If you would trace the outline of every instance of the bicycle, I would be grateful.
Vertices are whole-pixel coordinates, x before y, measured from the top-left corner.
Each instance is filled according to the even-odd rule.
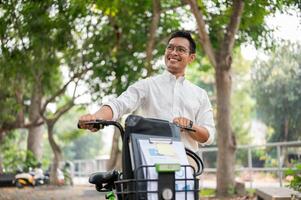
[[[192,165],[182,165],[178,163],[156,163],[149,165],[143,163],[143,157],[139,151],[146,151],[139,146],[139,142],[152,139],[167,142],[180,142],[180,129],[186,129],[194,131],[185,127],[180,127],[177,125],[164,120],[145,118],[135,115],[130,115],[126,120],[124,130],[120,123],[114,121],[98,120],[78,123],[78,128],[85,126],[90,126],[99,130],[107,126],[113,125],[119,129],[122,139],[123,144],[122,155],[122,173],[115,170],[107,172],[97,172],[92,174],[89,178],[89,182],[95,185],[97,191],[102,192],[107,192],[106,199],[113,200],[117,199],[121,200],[154,199],[175,200],[177,195],[182,195],[186,200],[192,196],[194,200],[199,199],[198,176],[202,174],[204,166],[202,161],[199,156],[189,149],[185,148],[186,154],[193,159],[197,167],[197,171]],[[157,178],[150,178],[148,174],[154,171],[157,173]],[[184,172],[184,177],[179,179],[176,175],[179,172]],[[157,189],[151,191],[149,186],[155,186]],[[184,186],[181,190],[175,186],[181,185]],[[190,177],[188,171],[192,172]]]

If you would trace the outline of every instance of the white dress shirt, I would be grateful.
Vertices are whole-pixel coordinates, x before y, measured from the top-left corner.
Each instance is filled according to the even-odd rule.
[[[113,120],[117,120],[125,114],[135,111],[141,116],[166,120],[172,122],[175,117],[184,117],[193,121],[194,123],[207,129],[209,133],[209,139],[201,145],[207,145],[212,143],[214,139],[215,131],[212,108],[206,91],[188,81],[183,77],[176,78],[174,75],[167,71],[163,72],[165,73],[155,76],[140,80],[132,85],[118,97],[112,99],[108,102],[104,104],[110,106],[113,112]],[[191,137],[189,132],[181,132],[181,139],[186,147],[196,151],[198,148],[198,142]]]

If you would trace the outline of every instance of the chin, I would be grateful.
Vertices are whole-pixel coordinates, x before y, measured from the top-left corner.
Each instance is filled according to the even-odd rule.
[[[178,69],[174,67],[168,67],[167,70],[172,74],[177,74],[178,73]]]

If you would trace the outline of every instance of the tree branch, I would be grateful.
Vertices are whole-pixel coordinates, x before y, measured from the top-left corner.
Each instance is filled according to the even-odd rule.
[[[70,83],[74,81],[75,79],[80,77],[84,74],[88,72],[88,71],[92,69],[92,67],[90,67],[85,69],[80,72],[74,74],[72,78],[60,89],[52,96],[48,99],[45,102],[41,110],[41,114],[42,116],[45,111],[47,106],[50,102],[54,101],[55,98],[63,94]]]
[[[35,126],[39,126],[43,124],[44,123],[43,121],[39,121],[39,119],[35,120],[34,122],[25,124],[24,123],[20,123],[17,121],[15,121],[11,123],[6,123],[2,124],[2,127],[0,127],[0,134],[2,134],[4,132],[10,131],[16,129],[23,128],[27,129]]]
[[[64,114],[68,111],[75,105],[74,103],[74,99],[70,100],[69,102],[59,109],[57,111],[54,115],[55,117],[53,119],[55,123],[63,114]]]
[[[74,101],[79,97],[83,95],[88,93],[88,91],[85,92],[79,95],[75,96],[75,92],[77,87],[77,85],[74,90],[73,96],[71,100],[61,107],[54,113],[54,117],[49,117],[47,118],[44,114],[44,112],[42,116],[44,120],[45,121],[46,121],[48,125],[52,125],[56,123],[56,122],[61,116],[67,112],[75,105]]]
[[[208,57],[211,64],[215,67],[216,67],[216,59],[213,47],[212,48],[211,42],[209,38],[209,36],[206,30],[205,22],[203,16],[203,15],[197,4],[196,0],[187,0],[187,2],[190,6],[192,12],[195,17],[197,23],[199,36],[201,44],[205,53]]]
[[[153,58],[153,51],[155,44],[156,32],[159,24],[160,18],[161,9],[160,0],[152,0],[152,4],[153,12],[149,35],[146,51],[146,62],[147,76],[151,75],[152,71],[153,71],[152,69],[151,62]]]
[[[230,21],[227,27],[222,46],[222,51],[220,52],[224,52],[224,55],[222,56],[226,56],[231,55],[231,51],[232,52],[235,40],[235,36],[238,30],[240,24],[241,18],[244,8],[244,4],[243,0],[234,0],[233,3],[233,11],[231,16]]]
[[[21,87],[16,87],[15,92],[16,101],[19,106],[19,107],[16,117],[16,123],[23,124],[24,124],[25,118],[24,112],[23,95],[23,91],[19,88]],[[21,86],[23,82],[22,78],[21,80],[19,78],[19,83],[21,82]]]

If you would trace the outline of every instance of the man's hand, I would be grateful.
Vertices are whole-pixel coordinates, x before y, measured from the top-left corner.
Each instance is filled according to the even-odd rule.
[[[203,143],[207,141],[209,137],[209,133],[207,129],[203,127],[192,123],[192,121],[184,117],[177,117],[173,119],[173,123],[177,124],[178,126],[183,127],[181,130],[182,131],[186,129],[184,128],[188,128],[191,130],[193,130],[189,132],[191,133],[190,136],[195,140],[201,143]]]
[[[173,119],[173,123],[174,123],[181,127],[190,128],[191,130],[192,126],[192,121],[184,117],[177,117]]]
[[[88,125],[84,123],[87,122],[94,121],[98,118],[94,117],[96,116],[91,114],[88,114],[81,116],[78,123],[80,127],[80,128],[85,129],[87,129],[93,132],[95,132],[99,130],[99,129],[93,127],[95,126],[91,125]]]

